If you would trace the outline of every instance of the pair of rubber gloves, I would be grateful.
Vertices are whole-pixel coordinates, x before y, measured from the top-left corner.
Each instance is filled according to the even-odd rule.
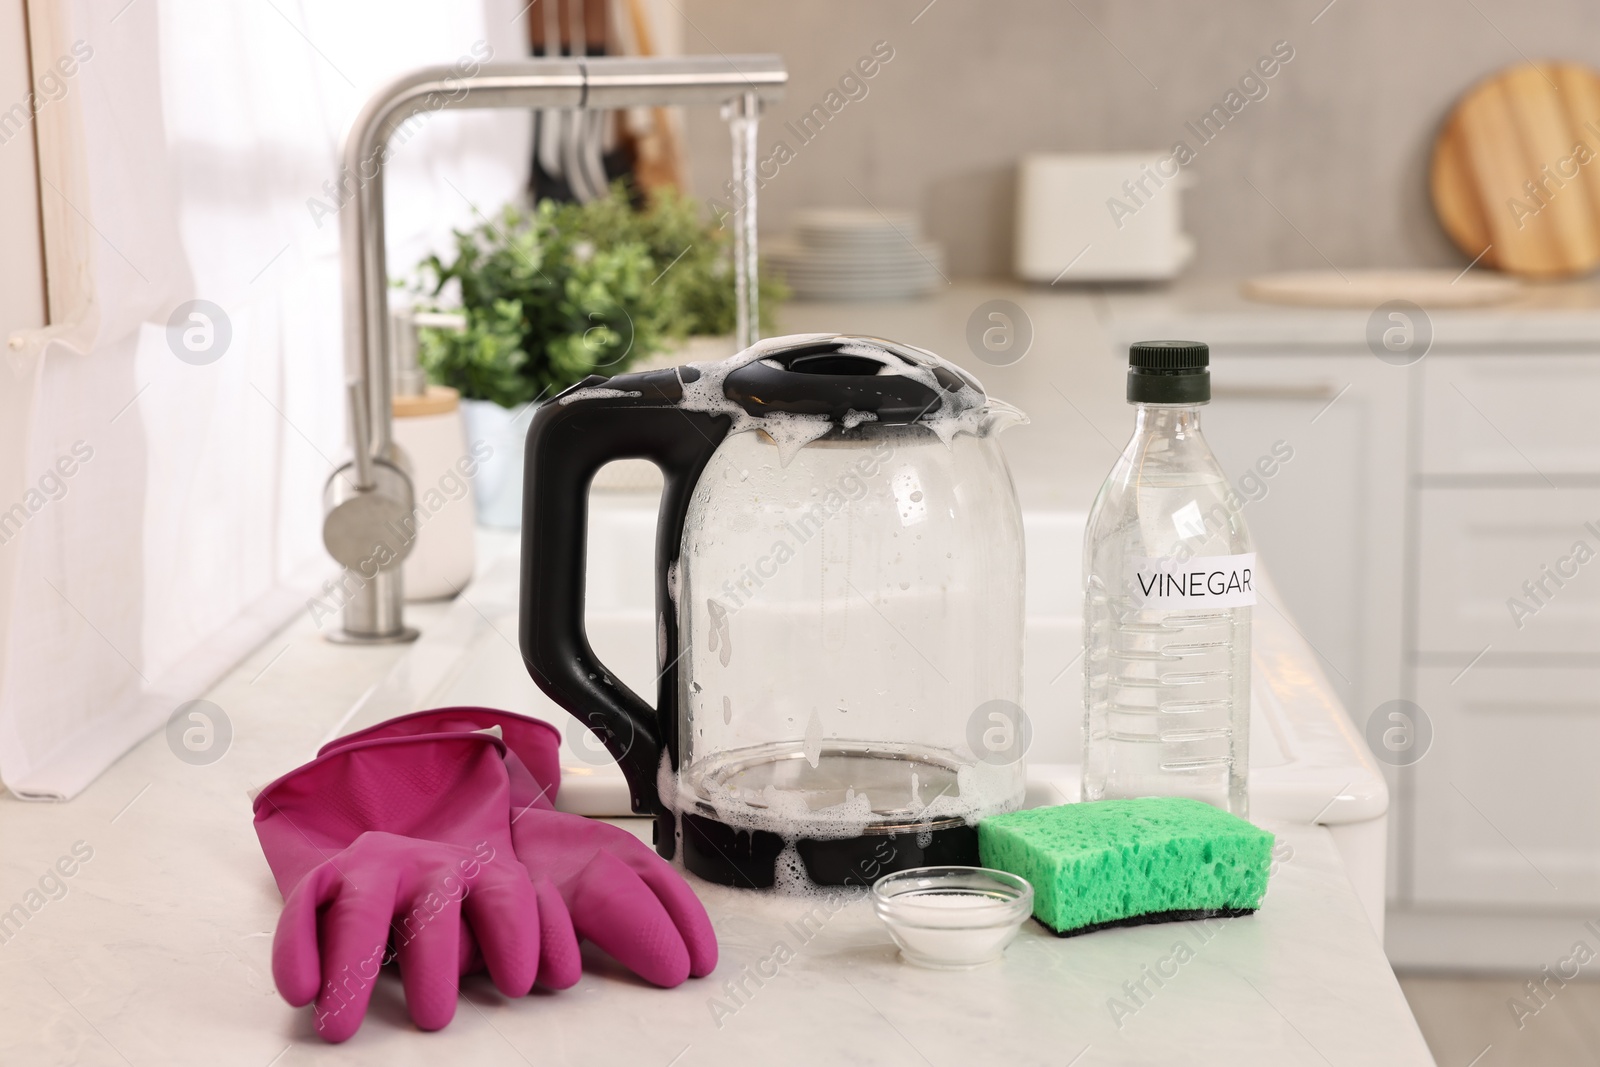
[[[345,1041],[361,1026],[381,965],[393,958],[399,966],[408,1013],[422,1030],[441,1029],[455,1013],[459,976],[484,968],[507,997],[525,996],[535,985],[565,989],[581,978],[580,938],[588,938],[648,982],[669,988],[715,969],[716,939],[702,904],[675,870],[630,833],[615,826],[554,810],[560,734],[543,722],[488,708],[448,708],[404,716],[329,743],[314,760],[263,788],[254,802],[255,829],[285,902],[273,943],[272,970],[279,992],[294,1006],[314,1004],[316,1030],[328,1041]]]

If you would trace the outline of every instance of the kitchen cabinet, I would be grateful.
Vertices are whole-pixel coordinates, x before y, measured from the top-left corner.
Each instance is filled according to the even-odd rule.
[[[1420,473],[1427,475],[1509,476],[1548,485],[1547,479],[1562,484],[1564,475],[1600,477],[1600,437],[1593,428],[1595,399],[1600,396],[1600,362],[1590,354],[1530,354],[1509,346],[1497,354],[1476,356],[1447,354],[1424,360]]]
[[[1496,945],[1482,964],[1536,968],[1553,936],[1600,904],[1600,798],[1593,789],[1593,767],[1600,758],[1600,565],[1600,449],[1589,414],[1600,385],[1600,358],[1571,345],[1508,345],[1486,354],[1444,352],[1425,361],[1417,422],[1411,539],[1416,560],[1407,661],[1410,687],[1432,725],[1433,747],[1412,767],[1401,800],[1412,849],[1397,907],[1396,955],[1400,962],[1445,963],[1459,951],[1451,942]],[[1542,914],[1550,920],[1505,938],[1521,916]]]
[[[1549,912],[1568,910],[1590,914],[1600,895],[1600,793],[1594,789],[1593,763],[1600,752],[1600,667],[1479,666],[1462,675],[1459,667],[1419,667],[1416,671],[1416,701],[1430,716],[1434,738],[1429,752],[1414,765],[1413,818],[1416,827],[1411,905]]]
[[[1417,492],[1417,542],[1427,550],[1418,552],[1415,653],[1419,662],[1463,664],[1481,652],[1489,665],[1509,656],[1563,656],[1600,658],[1600,532],[1600,487],[1552,488],[1541,483],[1510,486],[1492,483],[1443,486],[1423,485]]]

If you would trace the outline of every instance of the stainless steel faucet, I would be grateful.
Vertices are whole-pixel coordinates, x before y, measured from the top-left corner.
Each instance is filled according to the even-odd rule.
[[[392,437],[392,394],[384,213],[383,175],[391,136],[413,116],[445,109],[626,108],[640,106],[720,105],[733,126],[735,178],[743,198],[733,222],[740,347],[754,341],[758,327],[755,268],[756,119],[763,104],[780,100],[788,75],[779,56],[764,55],[675,58],[534,59],[484,66],[470,77],[449,66],[426,67],[401,77],[372,97],[357,116],[344,141],[342,186],[354,185],[353,199],[341,213],[344,345],[354,460],[334,473],[325,487],[324,544],[344,569],[342,626],[329,638],[354,644],[412,641],[418,633],[403,623],[402,564],[412,545],[414,504],[411,483]]]

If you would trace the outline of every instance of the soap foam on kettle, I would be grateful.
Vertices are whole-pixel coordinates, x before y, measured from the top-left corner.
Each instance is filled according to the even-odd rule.
[[[883,363],[878,374],[906,376],[931,389],[937,402],[919,416],[914,424],[926,426],[948,447],[961,431],[981,437],[989,405],[976,380],[950,363],[925,350],[839,335],[816,333],[763,339],[728,360],[687,364],[700,375],[693,381],[686,381],[681,372],[677,373],[682,395],[677,406],[684,410],[731,417],[730,434],[758,430],[764,432],[778,448],[780,464],[785,467],[802,448],[826,435],[835,424],[828,416],[783,412],[754,416],[725,396],[724,383],[729,373],[761,360],[773,364],[772,353],[807,344],[837,342],[839,353],[883,360],[885,346],[907,363]],[[877,419],[873,412],[849,411],[841,422],[846,430]],[[958,389],[947,389],[933,372],[935,367],[943,367],[962,383]]]
[[[635,390],[632,391],[603,386],[593,386],[575,390],[559,398],[557,402],[563,406],[574,402],[606,398],[642,398],[643,392]]]
[[[939,793],[916,812],[903,818],[887,818],[875,810],[870,794],[848,789],[844,801],[824,808],[810,808],[804,794],[767,785],[758,792],[733,790],[714,780],[702,778],[690,787],[672,767],[664,752],[658,773],[658,795],[678,813],[695,812],[712,817],[735,830],[773,833],[782,839],[788,852],[800,840],[836,840],[860,837],[890,821],[900,834],[915,835],[925,847],[925,836],[938,824],[958,821],[973,827],[982,818],[1020,808],[1023,798],[1012,777],[986,765],[958,767],[954,789]],[[791,877],[777,887],[782,893],[795,883]]]
[[[775,863],[772,893],[783,896],[833,900],[855,896],[867,889],[876,876],[863,871],[860,885],[819,885],[811,880],[796,844],[803,840],[834,840],[862,837],[879,821],[868,794],[848,791],[844,802],[824,809],[810,809],[802,795],[778,790],[770,785],[761,790],[759,806],[714,783],[702,782],[700,792],[684,786],[681,775],[672,769],[670,757],[664,750],[658,767],[657,788],[662,801],[678,813],[675,864],[683,867],[682,815],[688,811],[710,816],[737,830],[774,833],[785,843]],[[1002,788],[996,788],[1004,776],[983,774],[975,767],[962,767],[957,773],[957,795],[939,794],[897,832],[903,836],[923,827],[917,835],[919,847],[927,846],[925,836],[935,824],[957,819],[972,827],[988,816],[1019,809],[1023,798],[1007,777]],[[886,844],[896,839],[885,834],[882,839]]]

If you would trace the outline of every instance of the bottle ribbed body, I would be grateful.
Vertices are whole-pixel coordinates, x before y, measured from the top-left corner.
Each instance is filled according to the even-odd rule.
[[[1161,795],[1191,796],[1243,816],[1247,807],[1251,605],[1254,601],[1254,556],[1237,498],[1200,433],[1199,405],[1138,405],[1136,432],[1095,500],[1085,537],[1085,654],[1084,799]]]

